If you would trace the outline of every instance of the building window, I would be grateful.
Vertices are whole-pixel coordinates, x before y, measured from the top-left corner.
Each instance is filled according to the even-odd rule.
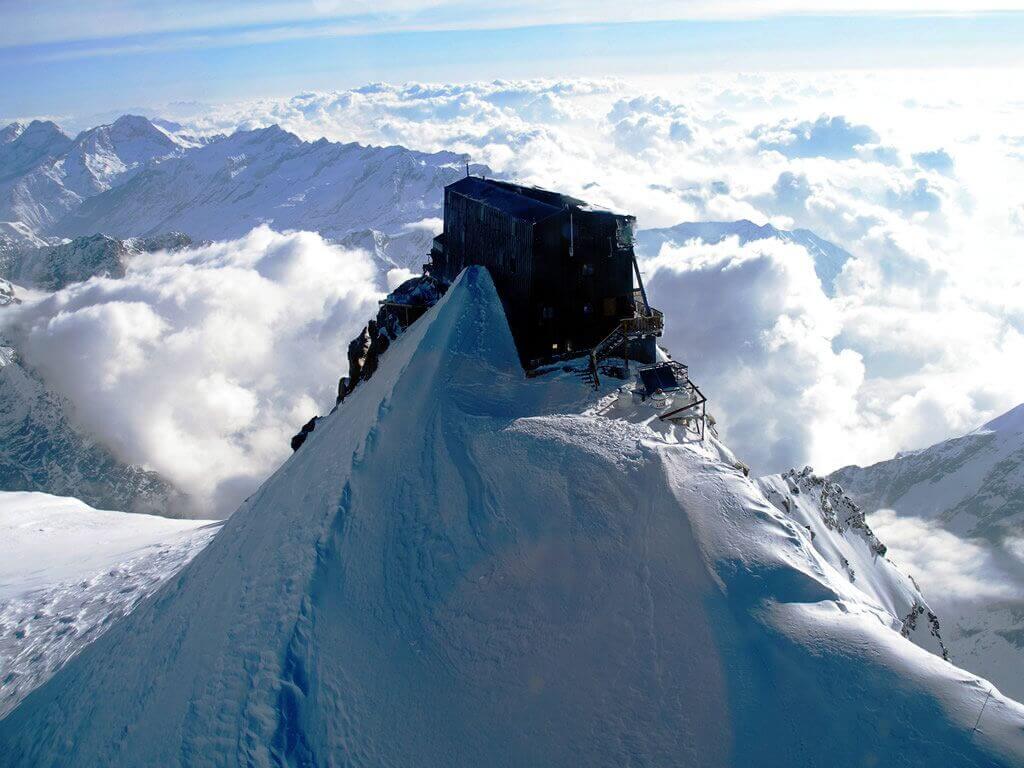
[[[588,303],[583,305],[582,310],[584,316],[590,316],[593,311],[592,305]]]
[[[545,320],[552,320],[554,317],[554,307],[544,307],[542,310],[542,318]]]
[[[620,219],[616,221],[616,238],[619,248],[626,248],[634,245],[634,229],[635,223],[627,219]]]
[[[594,274],[594,267],[592,263],[584,263],[582,266],[582,272],[583,276],[590,276]]]

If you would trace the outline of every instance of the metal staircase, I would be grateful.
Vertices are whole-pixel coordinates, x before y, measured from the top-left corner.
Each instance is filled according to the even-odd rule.
[[[660,335],[664,327],[663,315],[661,311],[645,306],[644,313],[621,320],[611,332],[591,350],[589,357],[589,366],[586,374],[580,377],[592,385],[595,390],[600,388],[600,381],[598,368],[600,361],[612,356],[619,349],[628,369],[628,350],[630,341],[647,337]]]

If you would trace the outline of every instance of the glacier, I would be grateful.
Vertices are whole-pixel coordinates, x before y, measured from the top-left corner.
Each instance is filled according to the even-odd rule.
[[[84,650],[0,722],[0,765],[625,765],[1019,765],[1024,758],[1024,707],[906,638],[902,611],[920,595],[860,530],[841,530],[806,501],[816,483],[809,475],[754,480],[711,434],[702,443],[609,383],[598,402],[571,373],[524,379],[497,294],[485,270],[471,267],[428,313],[392,344],[376,373],[319,423],[302,447],[228,520],[213,542],[145,603]]]

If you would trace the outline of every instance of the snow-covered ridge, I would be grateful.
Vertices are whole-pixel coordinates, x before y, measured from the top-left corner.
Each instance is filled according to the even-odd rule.
[[[220,525],[199,520],[178,520],[97,510],[75,499],[38,493],[0,492],[0,719],[33,689],[50,677],[63,664],[163,583],[206,545]]]
[[[954,532],[998,540],[1009,534],[1015,534],[1024,518],[1024,406],[1019,406],[968,434],[864,468],[852,466],[837,470],[832,476],[868,509],[896,508],[903,514],[942,519]]]
[[[806,529],[812,545],[823,562],[823,567],[829,567],[857,587],[858,592],[882,606],[888,614],[903,619],[899,631],[922,647],[948,660],[949,655],[941,637],[939,620],[910,576],[902,572],[885,557],[887,549],[870,528],[862,509],[846,495],[838,484],[815,474],[807,467],[802,470],[758,479],[757,484],[773,504]]]
[[[1024,757],[1024,708],[901,636],[902,621],[878,597],[893,597],[866,554],[855,580],[831,566],[800,520],[773,504],[713,436],[700,444],[623,391],[608,390],[599,404],[573,375],[524,380],[497,295],[485,271],[473,267],[387,350],[374,377],[356,389],[227,523],[215,541],[154,596],[68,664],[0,723],[0,765],[55,765],[65,760],[64,744],[73,743],[79,764],[229,764],[548,765],[611,764],[762,765],[793,760],[818,765],[906,764],[1015,765]],[[860,535],[821,524],[816,537],[853,550]]]

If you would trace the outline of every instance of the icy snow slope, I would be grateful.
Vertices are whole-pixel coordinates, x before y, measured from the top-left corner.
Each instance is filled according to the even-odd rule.
[[[920,541],[913,552],[895,553],[898,560],[918,562],[915,576],[943,620],[943,634],[954,662],[991,679],[1006,693],[1024,701],[1024,511],[1024,404],[970,433],[867,467],[846,466],[831,476],[870,513],[880,509],[895,509],[895,517],[889,516],[888,524],[930,531],[930,541]],[[942,576],[942,569],[928,562],[932,560],[958,562],[961,571],[971,564],[977,573],[958,573],[963,579],[980,578],[986,583],[979,589],[955,590],[930,580]]]
[[[25,492],[0,492],[0,718],[79,650],[106,630],[114,619],[126,613],[184,565],[211,539],[220,524],[199,520],[170,520],[166,518],[96,510],[76,499]]]
[[[94,643],[0,723],[0,765],[702,765],[1014,765],[1024,760],[1024,708],[995,693],[987,703],[978,733],[970,733],[990,687],[900,637],[901,621],[820,557],[805,529],[768,501],[716,443],[688,445],[674,429],[654,427],[649,410],[614,397],[594,410],[578,380],[523,378],[494,287],[483,270],[473,269],[389,350],[381,365],[229,521],[214,542],[143,606]]]

